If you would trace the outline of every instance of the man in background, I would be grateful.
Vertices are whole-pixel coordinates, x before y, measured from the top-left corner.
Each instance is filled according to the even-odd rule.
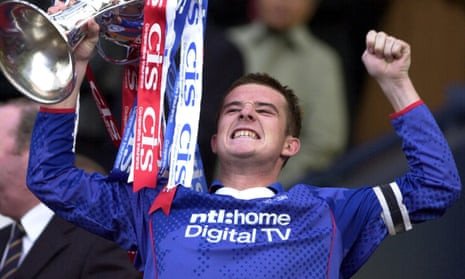
[[[38,109],[38,105],[28,100],[22,98],[11,100],[0,105],[0,118],[4,120],[0,122],[0,214],[11,218],[14,223],[7,226],[0,230],[0,275],[8,264],[7,255],[11,245],[10,243],[15,227],[23,227],[25,233],[22,239],[22,251],[19,258],[19,265],[1,278],[100,278],[141,278],[140,274],[133,266],[126,251],[120,248],[116,244],[76,227],[57,216],[31,193],[26,186],[26,172],[29,155],[30,136]],[[77,165],[89,172],[103,171],[102,167],[85,157],[79,156],[75,158]]]

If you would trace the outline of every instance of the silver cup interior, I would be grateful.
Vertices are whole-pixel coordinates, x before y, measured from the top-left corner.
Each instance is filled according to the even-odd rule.
[[[59,102],[70,95],[75,84],[73,57],[65,35],[50,21],[46,13],[35,6],[26,2],[18,1],[5,1],[0,4],[0,68],[8,80],[23,94],[37,102],[47,104]]]

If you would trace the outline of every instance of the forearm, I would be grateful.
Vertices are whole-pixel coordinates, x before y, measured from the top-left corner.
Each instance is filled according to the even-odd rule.
[[[401,79],[393,81],[391,80],[383,80],[381,79],[377,80],[379,85],[394,109],[394,112],[399,112],[401,111],[410,105],[420,100],[420,98],[409,77],[406,77]]]

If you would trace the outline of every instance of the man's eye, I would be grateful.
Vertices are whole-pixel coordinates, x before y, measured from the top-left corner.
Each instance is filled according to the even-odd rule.
[[[225,112],[226,114],[233,113],[240,111],[240,109],[238,108],[229,108],[225,110]]]
[[[274,113],[273,111],[265,109],[258,109],[257,112],[258,114],[265,115],[273,115]]]

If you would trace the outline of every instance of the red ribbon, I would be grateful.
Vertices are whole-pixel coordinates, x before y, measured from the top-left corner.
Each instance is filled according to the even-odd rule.
[[[160,126],[161,122],[161,106],[163,95],[161,91],[162,83],[162,74],[166,27],[166,0],[162,0],[156,1],[146,0],[144,8],[144,22],[141,46],[141,56],[139,68],[139,76],[137,98],[137,106],[134,155],[134,179],[133,190],[136,192],[145,187],[156,188],[158,170],[158,161],[160,158],[160,149],[162,142],[162,138]]]
[[[151,206],[149,210],[149,214],[153,213],[154,212],[159,209],[163,209],[162,210],[167,217],[170,213],[171,207],[175,194],[177,190],[177,186],[172,188],[164,187],[164,188],[157,196]]]
[[[90,86],[93,97],[95,101],[101,117],[104,122],[107,131],[113,143],[117,147],[119,147],[121,140],[121,134],[111,111],[104,97],[101,93],[99,89],[96,84],[95,77],[91,68],[88,64],[86,71],[86,76]]]

